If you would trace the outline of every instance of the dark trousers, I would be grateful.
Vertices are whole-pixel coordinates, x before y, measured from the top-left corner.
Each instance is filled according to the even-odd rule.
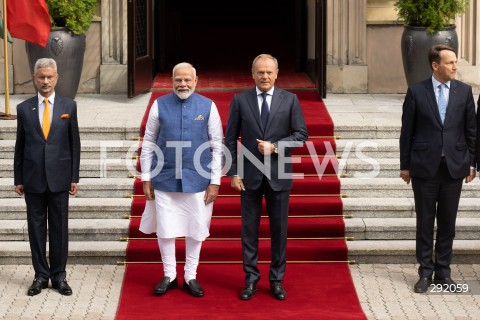
[[[32,257],[32,262],[35,273],[35,278],[46,282],[50,279],[54,282],[65,280],[66,274],[66,266],[68,255],[68,213],[69,191],[55,193],[48,190],[44,193],[25,193],[25,199],[27,206],[27,216],[29,239]],[[49,264],[46,257],[47,229],[48,222],[49,251]]]
[[[415,202],[417,228],[416,229],[416,257],[419,264],[419,277],[424,277],[431,278],[435,271],[435,278],[442,279],[451,276],[450,266],[452,258],[452,248],[455,235],[455,226],[458,207],[462,187],[463,179],[455,179],[450,176],[448,169],[443,159],[437,174],[432,179],[426,179],[412,178],[412,187],[414,192]],[[435,249],[435,262],[433,261],[434,223],[437,218],[437,227]]]
[[[290,190],[280,191],[274,191],[270,186],[266,178],[264,178],[261,187],[256,190],[246,190],[241,193],[242,233],[243,269],[246,275],[245,279],[246,283],[256,283],[260,278],[260,273],[256,263],[258,263],[259,227],[262,210],[262,200],[264,195],[269,219],[271,236],[271,260],[269,276],[269,281],[281,281],[285,273],[286,265],[286,257],[287,235],[288,213]]]

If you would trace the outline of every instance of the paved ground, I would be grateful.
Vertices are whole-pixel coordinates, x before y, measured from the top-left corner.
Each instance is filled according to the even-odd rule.
[[[469,284],[472,290],[471,294],[446,293],[438,294],[417,294],[412,291],[413,285],[418,279],[417,266],[412,264],[364,264],[351,266],[352,275],[363,310],[369,319],[476,319],[480,319],[480,290],[479,285],[480,273],[480,265],[452,265],[452,277],[459,283]]]
[[[0,319],[114,319],[119,299],[124,270],[124,266],[100,265],[69,265],[67,270],[69,282],[75,292],[69,297],[60,296],[55,290],[47,289],[37,296],[28,298],[26,291],[33,278],[33,269],[27,265],[0,265]],[[362,306],[369,319],[480,319],[480,289],[476,289],[475,294],[416,294],[412,292],[413,285],[417,279],[416,266],[412,264],[367,264],[351,266],[352,274]],[[129,100],[122,96],[92,95],[79,95],[77,99],[79,106],[79,125],[105,124],[123,126],[138,125],[148,100],[148,95]],[[391,113],[399,113],[403,95],[338,95],[330,94],[326,102],[336,123],[372,119],[380,121],[399,121],[397,116],[392,117]],[[480,265],[452,265],[454,280],[466,281],[470,284],[478,283],[480,276]],[[28,96],[12,96],[12,109],[14,114],[16,104]],[[13,122],[1,122],[2,126],[15,126]]]
[[[69,265],[67,269],[69,282],[73,290],[73,295],[68,297],[61,296],[57,291],[50,288],[43,290],[41,294],[34,297],[27,296],[26,291],[32,280],[34,270],[28,265],[0,265],[0,319],[10,320],[25,319],[65,319],[74,320],[89,319],[93,320],[114,319],[119,299],[124,270],[124,266],[102,265]],[[352,275],[363,310],[369,319],[480,319],[480,290],[476,286],[474,294],[416,294],[412,292],[413,283],[417,280],[416,266],[411,264],[366,264],[351,266]],[[480,265],[452,265],[454,278],[472,284],[480,278]],[[285,286],[288,290],[288,281]]]

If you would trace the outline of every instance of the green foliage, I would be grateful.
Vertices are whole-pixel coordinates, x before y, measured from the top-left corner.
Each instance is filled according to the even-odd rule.
[[[393,5],[395,5],[399,18],[403,20],[406,25],[423,27],[427,27],[427,31],[431,33],[436,32],[454,23],[455,17],[459,14],[464,13],[468,6],[468,0],[399,0]]]
[[[52,27],[65,27],[71,30],[75,34],[81,34],[86,32],[91,24],[95,9],[97,0],[46,0],[46,2],[50,15],[52,23]]]

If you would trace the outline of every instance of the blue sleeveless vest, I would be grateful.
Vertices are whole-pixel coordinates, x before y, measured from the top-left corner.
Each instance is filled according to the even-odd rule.
[[[208,143],[208,124],[212,103],[210,99],[194,93],[186,100],[181,100],[174,92],[157,99],[160,127],[156,145],[161,149],[161,155],[154,154],[151,171],[158,165],[163,166],[159,173],[152,178],[152,184],[154,189],[167,192],[200,192],[206,190],[210,182],[210,174],[211,152]]]

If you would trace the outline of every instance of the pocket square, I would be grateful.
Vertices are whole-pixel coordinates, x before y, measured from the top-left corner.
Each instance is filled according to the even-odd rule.
[[[199,120],[205,120],[205,119],[202,115],[198,115],[194,120],[198,121]]]
[[[70,118],[70,115],[68,114],[62,114],[61,117],[61,119],[66,119]]]

